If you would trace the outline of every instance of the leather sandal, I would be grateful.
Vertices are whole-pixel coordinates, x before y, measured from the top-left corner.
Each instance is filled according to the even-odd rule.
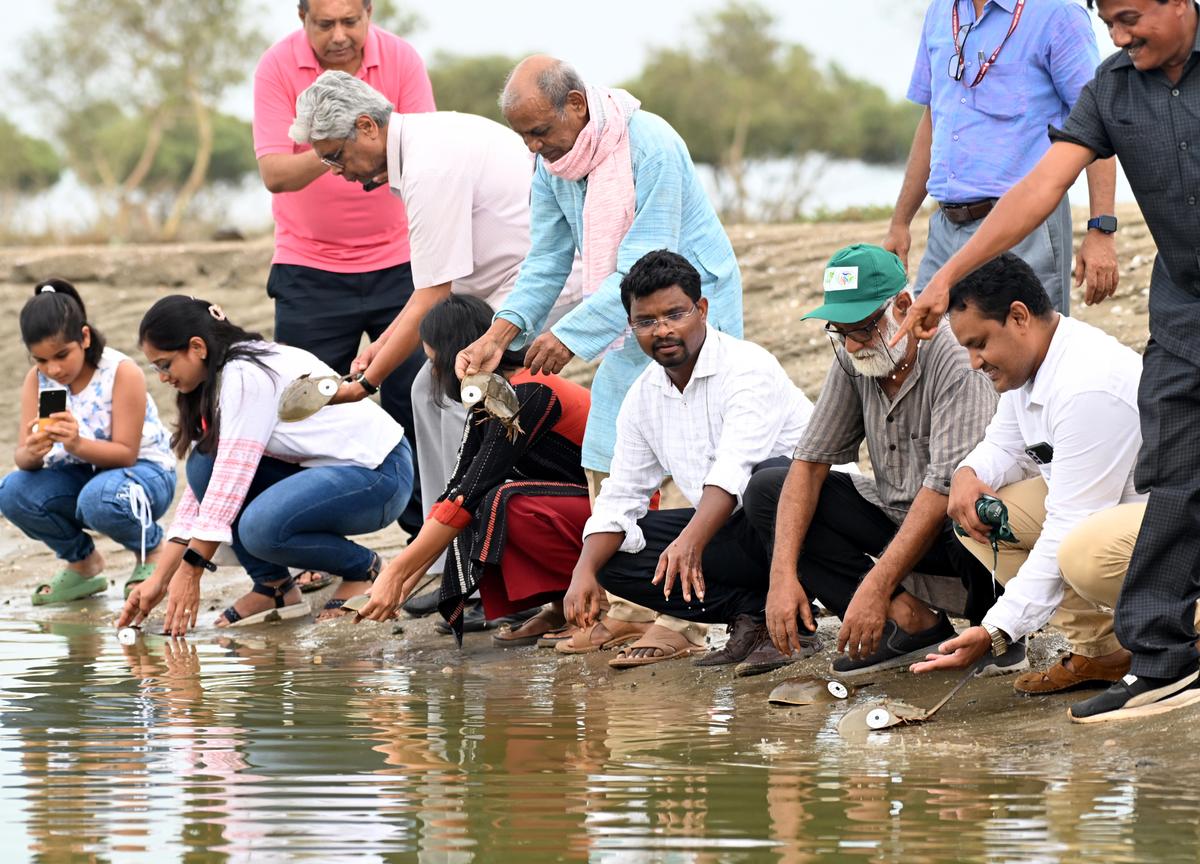
[[[682,634],[656,623],[652,625],[640,639],[620,649],[616,657],[609,661],[609,666],[615,669],[624,669],[650,665],[705,652],[705,648],[694,644]],[[647,656],[634,656],[633,652],[639,649],[651,649],[660,652]]]
[[[645,622],[628,622],[606,616],[589,627],[579,629],[568,639],[560,641],[555,647],[556,652],[567,654],[583,654],[625,645],[638,639],[645,634],[651,625]]]
[[[550,608],[545,608],[515,627],[510,624],[502,625],[492,637],[494,645],[505,647],[515,647],[535,644],[548,633],[563,627],[565,622],[562,614]]]

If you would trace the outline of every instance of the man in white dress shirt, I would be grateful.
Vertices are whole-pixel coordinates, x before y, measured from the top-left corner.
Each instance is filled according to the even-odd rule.
[[[427,312],[453,293],[475,295],[496,309],[510,293],[530,244],[530,188],[533,169],[532,157],[516,133],[482,116],[452,112],[396,114],[387,99],[357,77],[333,71],[324,73],[299,96],[291,136],[301,144],[311,144],[336,173],[353,182],[386,180],[393,193],[403,200],[408,216],[414,295],[385,332],[355,359],[350,370],[359,376],[334,397],[333,404],[363,399],[420,345],[418,329]],[[466,419],[462,405],[434,400],[428,361],[411,385],[422,500],[427,506],[441,494],[453,470]],[[580,301],[582,287],[577,277],[570,279],[549,317],[550,324]],[[441,559],[429,569],[433,574],[442,570]]]
[[[1031,671],[1015,679],[1014,688],[1027,695],[1107,686],[1129,672],[1130,656],[1113,635],[1113,611],[1078,593],[1062,576],[1072,568],[1060,563],[1063,541],[1078,525],[1101,510],[1146,499],[1134,489],[1133,470],[1141,442],[1137,396],[1142,361],[1136,353],[1101,330],[1056,312],[1031,267],[1012,253],[1004,253],[955,285],[950,294],[950,323],[956,337],[1002,396],[984,438],[955,470],[950,491],[949,514],[969,535],[962,542],[991,569],[994,558],[986,525],[977,517],[976,502],[982,494],[997,497],[1006,505],[1015,543],[1002,544],[996,575],[1005,590],[978,625],[941,644],[942,653],[913,666],[913,672],[967,666],[1052,622],[1070,642],[1070,653],[1045,671]]]
[[[621,405],[612,470],[603,483],[584,532],[584,546],[565,601],[566,616],[579,626],[588,626],[599,616],[606,590],[620,598],[688,622],[731,624],[730,643],[698,661],[699,665],[738,664],[768,639],[763,614],[769,566],[766,547],[740,509],[741,496],[756,466],[791,453],[806,428],[813,406],[767,350],[707,326],[708,301],[701,296],[699,273],[683,256],[659,249],[642,257],[622,280],[621,292],[633,335],[654,362],[635,381]],[[609,665],[622,669],[699,653],[703,646],[686,633],[655,623],[605,622],[619,629],[637,626],[638,640],[621,651]],[[669,474],[693,507],[649,512],[650,498]],[[801,658],[783,658],[771,648],[778,666]],[[820,646],[813,636],[808,654]]]

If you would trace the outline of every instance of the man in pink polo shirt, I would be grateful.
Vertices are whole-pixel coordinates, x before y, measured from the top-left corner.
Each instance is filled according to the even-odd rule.
[[[304,27],[277,42],[262,56],[255,74],[254,142],[262,179],[273,195],[276,246],[266,291],[275,301],[275,339],[310,351],[337,371],[348,372],[365,333],[375,341],[405,306],[413,291],[407,221],[403,202],[384,187],[368,192],[363,184],[349,184],[329,173],[331,160],[323,162],[308,145],[295,144],[288,135],[298,97],[323,71],[333,69],[353,74],[380,92],[403,114],[435,111],[431,85],[422,60],[407,41],[371,25],[371,0],[299,0],[299,15]],[[419,349],[380,385],[382,407],[401,424],[415,449],[410,386],[424,359]],[[414,532],[423,522],[417,494],[400,524]]]

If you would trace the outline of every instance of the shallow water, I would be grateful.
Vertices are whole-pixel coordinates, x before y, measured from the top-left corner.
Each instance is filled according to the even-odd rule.
[[[834,730],[845,703],[776,710],[765,703],[772,682],[684,668],[610,676],[601,656],[563,660],[535,649],[495,652],[480,639],[466,653],[404,650],[401,640],[354,640],[314,651],[280,626],[235,642],[204,633],[195,641],[173,643],[152,636],[123,648],[111,630],[85,623],[0,622],[0,839],[9,861],[100,861],[733,862],[1037,860],[1124,862],[1197,859],[1198,820],[1194,720],[1185,716],[1083,732],[1064,722],[1063,703],[1014,705],[1006,684],[978,683],[947,706],[934,722],[848,743]],[[949,678],[914,693],[900,677],[860,691],[852,704],[885,687],[921,704],[932,704]]]

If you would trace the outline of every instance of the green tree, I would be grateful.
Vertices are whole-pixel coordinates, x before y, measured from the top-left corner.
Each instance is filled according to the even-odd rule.
[[[62,174],[62,161],[48,142],[27,135],[8,119],[0,116],[0,138],[6,145],[4,158],[0,162],[0,225],[9,225],[15,206],[21,197],[42,191],[54,185]]]
[[[84,181],[95,187],[114,209],[114,234],[126,237],[135,211],[165,240],[177,235],[190,202],[208,179],[216,148],[216,106],[227,89],[243,81],[265,41],[249,23],[258,9],[246,0],[54,0],[49,26],[29,39],[26,50],[25,76],[29,90],[41,94],[47,115],[58,119],[54,127],[68,163]],[[175,155],[161,157],[178,166],[182,158],[187,170],[175,172],[173,189],[157,186],[157,199],[169,199],[161,220],[151,220],[149,186],[153,175],[165,176],[160,154],[166,145]]]
[[[520,59],[502,55],[468,56],[439,52],[428,68],[438,109],[457,111],[485,116],[501,123],[505,122],[499,110],[498,99],[507,75]]]
[[[371,19],[374,24],[398,36],[406,37],[421,29],[425,23],[421,15],[411,8],[403,8],[393,0],[373,0]]]
[[[746,185],[746,168],[751,160],[778,157],[800,158],[812,153],[877,162],[899,161],[907,151],[920,112],[892,102],[880,88],[852,78],[836,68],[823,72],[805,48],[779,40],[774,15],[753,1],[733,0],[726,7],[697,19],[698,40],[695,45],[653,50],[640,76],[624,85],[649,109],[664,116],[686,140],[694,160],[713,167],[725,216],[738,222],[746,217],[750,194]],[[798,174],[793,185],[782,193],[792,196],[791,203],[773,202],[773,209],[784,215],[797,211],[805,193]]]

